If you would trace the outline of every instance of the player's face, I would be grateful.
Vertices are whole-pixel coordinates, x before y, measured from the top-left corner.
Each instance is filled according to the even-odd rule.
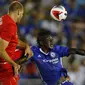
[[[52,49],[54,46],[54,41],[52,36],[48,36],[45,41],[47,42],[45,43],[48,48]]]

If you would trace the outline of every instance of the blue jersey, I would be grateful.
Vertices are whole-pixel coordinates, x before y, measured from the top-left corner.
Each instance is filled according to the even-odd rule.
[[[32,49],[32,50],[34,54],[34,56],[32,58],[37,65],[38,68],[42,77],[43,81],[46,82],[47,85],[55,85],[60,78],[63,74],[61,71],[62,65],[61,57],[62,58],[64,56],[69,56],[68,49],[67,47],[66,47],[55,45],[53,49],[51,49],[49,53],[44,53],[41,48],[33,46]]]

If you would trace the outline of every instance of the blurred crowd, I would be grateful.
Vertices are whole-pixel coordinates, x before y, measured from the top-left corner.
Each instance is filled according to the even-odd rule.
[[[24,41],[28,42],[31,45],[37,45],[37,41],[36,40],[37,34],[39,29],[44,29],[48,30],[52,32],[56,43],[60,45],[76,48],[83,49],[85,49],[85,0],[17,0],[19,1],[23,4],[25,11],[23,18],[20,23],[21,24],[18,24],[20,38]],[[63,63],[66,68],[67,68],[69,72],[68,73],[72,82],[76,84],[74,85],[85,85],[85,56],[75,55],[71,55],[68,59],[66,58],[63,59]],[[66,9],[68,13],[67,19],[65,21],[61,22],[56,21],[51,18],[50,13],[51,8],[56,5],[56,6],[61,5],[63,5]],[[28,66],[24,66],[25,79],[26,78],[30,78],[30,77],[34,78],[38,78],[39,77],[37,71],[35,64],[31,61],[30,63],[30,60]],[[1,16],[6,13],[7,13],[8,7],[11,2],[15,0],[0,0],[0,16]],[[23,76],[23,72],[21,76],[22,78]],[[27,74],[28,72],[28,76]],[[31,70],[28,70],[29,69]]]

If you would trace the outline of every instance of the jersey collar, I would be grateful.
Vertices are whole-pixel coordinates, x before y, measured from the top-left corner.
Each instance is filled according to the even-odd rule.
[[[5,16],[9,19],[15,24],[17,23],[7,14]]]
[[[40,48],[39,50],[41,50],[39,51],[46,55],[50,54],[48,53],[50,52],[46,53]]]

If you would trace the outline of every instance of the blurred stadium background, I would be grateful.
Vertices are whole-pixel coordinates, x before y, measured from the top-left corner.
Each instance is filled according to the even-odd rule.
[[[85,49],[85,0],[19,0],[24,6],[25,11],[24,16],[19,25],[18,24],[20,39],[22,40],[30,43],[30,45],[37,45],[36,39],[38,30],[41,29],[46,29],[52,32],[54,36],[55,40],[56,43],[60,45],[71,47],[73,47]],[[68,58],[64,58],[63,61],[64,67],[68,69],[68,73],[72,82],[76,85],[85,85],[85,56],[75,55],[73,55]],[[28,61],[30,62],[26,65],[23,65],[23,71],[20,73],[21,79],[19,82],[19,85],[42,85],[42,80],[41,82],[40,77],[35,65],[33,61]],[[62,22],[58,22],[52,19],[50,15],[50,9],[55,5],[61,5],[65,6],[65,7],[68,12],[68,16],[66,20]],[[8,6],[13,0],[0,0],[0,16],[1,16],[6,13],[7,13],[8,7]]]

